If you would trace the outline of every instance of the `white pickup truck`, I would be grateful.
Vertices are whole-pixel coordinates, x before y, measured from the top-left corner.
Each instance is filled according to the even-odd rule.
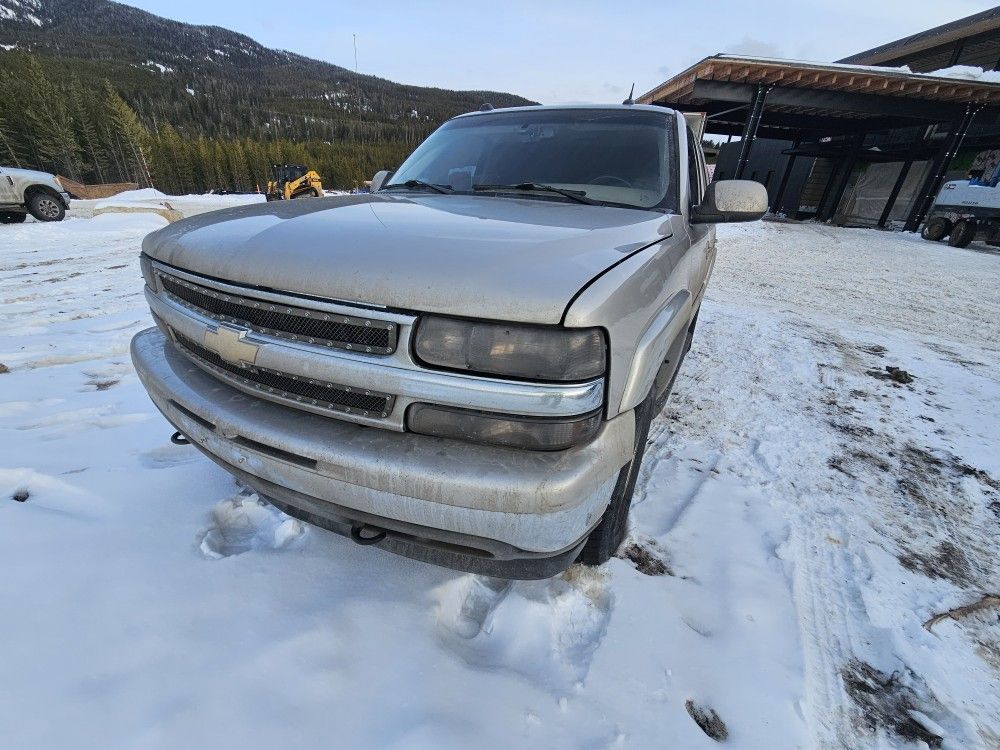
[[[70,197],[54,175],[45,172],[2,166],[0,170],[0,224],[22,223],[28,214],[32,215],[36,220],[46,222],[63,220],[70,204]]]

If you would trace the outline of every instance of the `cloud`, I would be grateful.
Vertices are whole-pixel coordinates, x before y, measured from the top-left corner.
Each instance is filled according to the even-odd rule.
[[[729,53],[760,57],[765,57],[780,58],[785,56],[781,48],[777,44],[752,38],[748,36],[744,36],[739,42],[727,44],[724,49]]]

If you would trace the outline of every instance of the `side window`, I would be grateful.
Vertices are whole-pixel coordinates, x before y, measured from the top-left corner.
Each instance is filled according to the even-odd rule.
[[[705,186],[705,173],[701,156],[701,151],[696,142],[693,132],[688,127],[687,131],[688,151],[688,164],[690,191],[690,205],[695,206],[700,204],[703,197]]]

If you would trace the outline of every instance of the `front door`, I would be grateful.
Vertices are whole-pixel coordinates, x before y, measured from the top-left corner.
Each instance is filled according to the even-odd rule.
[[[689,225],[692,246],[691,251],[693,258],[690,271],[691,275],[689,287],[694,297],[693,302],[697,307],[700,303],[715,261],[716,244],[714,226],[709,224]],[[691,209],[700,203],[707,186],[707,170],[705,165],[703,151],[692,130],[688,128],[687,133],[688,143],[689,189],[690,195],[689,202]]]

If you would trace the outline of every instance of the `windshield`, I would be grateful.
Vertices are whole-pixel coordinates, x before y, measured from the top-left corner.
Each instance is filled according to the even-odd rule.
[[[540,188],[557,188],[596,202],[648,209],[677,209],[672,176],[674,158],[673,117],[644,110],[555,109],[501,112],[462,117],[447,122],[424,141],[399,168],[383,188],[408,185],[413,190],[437,185],[449,192],[488,194],[516,193],[521,197],[565,201],[573,198]]]

